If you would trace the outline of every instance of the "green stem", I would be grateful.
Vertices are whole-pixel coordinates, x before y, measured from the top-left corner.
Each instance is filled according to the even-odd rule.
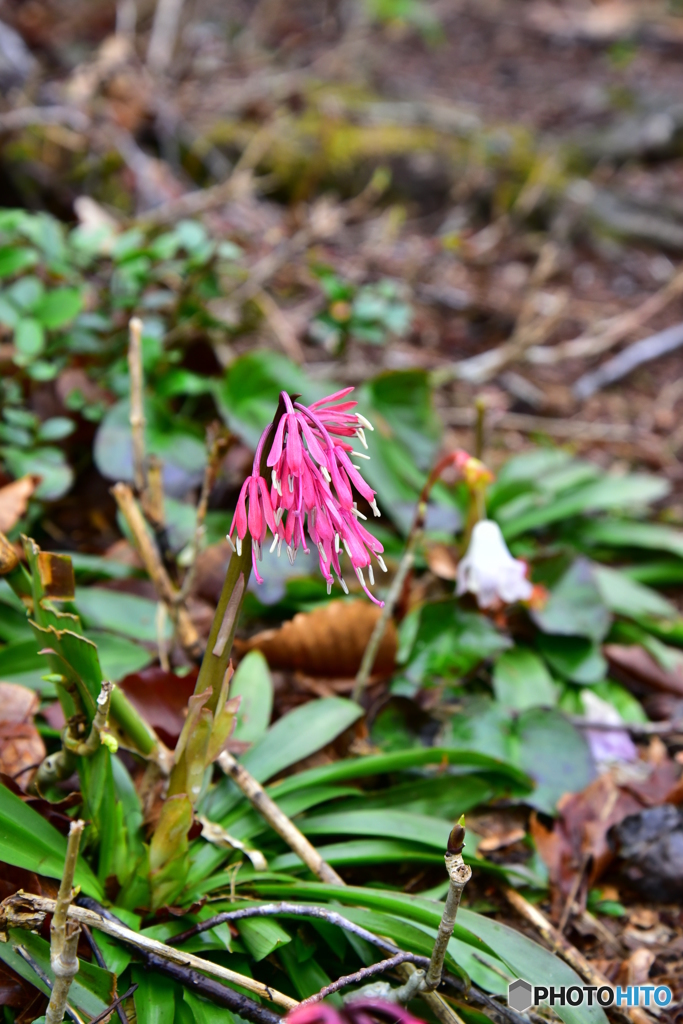
[[[110,715],[133,742],[141,753],[147,757],[153,755],[159,744],[158,738],[155,733],[139,714],[119,687],[114,687],[111,694]]]

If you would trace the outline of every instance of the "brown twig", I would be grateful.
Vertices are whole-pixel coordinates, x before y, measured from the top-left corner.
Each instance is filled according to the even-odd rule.
[[[103,1011],[89,1022],[89,1024],[100,1024],[104,1021],[109,1019],[115,1009],[118,1013],[123,1013],[122,1006],[123,1001],[133,995],[138,987],[138,983],[133,983],[124,994],[118,997]],[[123,1019],[128,1020],[124,1015]]]
[[[513,413],[498,413],[489,409],[491,430],[515,431],[531,434],[536,433],[578,441],[612,443],[625,442],[640,443],[650,440],[662,442],[657,437],[629,424],[593,422]],[[472,409],[454,408],[440,410],[441,416],[448,425],[458,427],[472,427],[475,422],[475,413]]]
[[[94,958],[99,967],[105,970],[108,969],[105,961],[100,949],[92,935],[91,931],[87,925],[81,925],[82,931],[90,948]],[[131,990],[115,1002],[115,1006],[110,1007],[105,1013],[105,1015],[115,1008],[121,1024],[130,1024],[121,1004],[126,997],[131,994]],[[90,1024],[95,1024],[91,1020]]]
[[[48,993],[52,993],[53,984],[51,980],[23,945],[19,944],[14,947],[16,951],[35,973],[39,980],[44,984],[48,991]],[[66,1010],[66,1016],[77,1024],[83,1024],[81,1018],[72,1008],[67,1005]]]
[[[348,975],[342,976],[335,981],[324,987],[318,992],[302,1001],[301,1005],[313,1004],[321,1001],[342,988],[355,983],[363,982],[379,974],[384,973],[406,962],[414,963],[418,962],[422,963],[426,958],[413,955],[409,953],[400,952],[389,958],[378,962]]]
[[[148,936],[135,932],[111,916],[105,916],[81,905],[69,906],[65,919],[66,923],[85,924],[106,934],[141,953],[153,954],[163,960],[200,971],[230,984],[236,985],[287,1009],[291,1009],[298,1004],[296,1000],[259,981],[240,974],[220,965],[174,948]],[[46,914],[55,914],[57,901],[21,891],[7,899],[1,904],[4,918],[10,926],[22,926],[22,914],[27,906]],[[13,912],[15,905],[19,910],[19,916],[15,917]]]
[[[162,74],[167,71],[173,56],[184,0],[158,0],[153,21],[147,52],[147,66],[153,74]]]
[[[674,720],[670,721],[638,723],[623,721],[616,723],[594,722],[583,716],[569,716],[572,724],[581,729],[603,731],[625,731],[636,737],[659,736],[667,736],[683,732],[683,720]]]
[[[683,324],[679,323],[671,327],[634,343],[614,357],[608,360],[595,370],[580,377],[573,387],[573,391],[577,399],[585,400],[603,388],[622,379],[639,367],[647,363],[679,349],[683,344]]]
[[[198,633],[185,607],[177,604],[178,591],[173,584],[163,563],[158,548],[147,527],[144,518],[131,489],[127,484],[119,482],[110,489],[133,536],[137,550],[160,598],[167,607],[172,619],[176,625],[180,642],[183,647],[192,658],[197,658],[201,650],[201,645]]]
[[[71,918],[71,904],[74,897],[73,881],[77,862],[81,836],[86,823],[79,819],[70,824],[64,871],[61,880],[57,899],[54,903],[53,917],[50,928],[50,965],[55,978],[45,1018],[46,1024],[62,1024],[66,1010],[69,991],[73,980],[79,968],[77,949],[81,926]]]
[[[316,849],[243,766],[228,752],[224,751],[217,759],[220,766],[225,773],[230,776],[265,821],[282,837],[312,872],[324,882],[335,885],[344,885],[343,881],[337,873],[320,855]]]
[[[454,930],[457,913],[463,891],[472,874],[471,868],[464,863],[462,853],[465,837],[464,818],[461,822],[455,825],[450,835],[445,860],[446,867],[449,878],[449,888],[438,930],[429,966],[423,983],[427,991],[433,991],[440,985],[445,957],[449,941]]]

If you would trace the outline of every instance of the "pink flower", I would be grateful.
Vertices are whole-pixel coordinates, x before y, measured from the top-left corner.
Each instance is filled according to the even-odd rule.
[[[400,1004],[378,999],[359,998],[345,1002],[342,1010],[338,1010],[329,1003],[321,1002],[300,1005],[289,1013],[286,1018],[287,1024],[424,1024],[404,1007]]]
[[[266,462],[271,471],[270,487],[261,475],[262,458],[273,427],[269,424],[259,441],[251,475],[242,486],[228,540],[235,531],[238,554],[248,531],[253,540],[252,557],[257,582],[262,582],[256,563],[262,556],[262,548],[268,528],[273,536],[272,550],[280,554],[283,541],[292,564],[300,546],[308,554],[306,535],[318,549],[321,571],[330,592],[336,576],[344,592],[349,593],[339,564],[342,546],[365,592],[374,603],[382,605],[371,593],[365,580],[366,571],[370,585],[374,584],[372,557],[385,572],[382,544],[357,520],[366,518],[357,508],[356,494],[367,501],[375,516],[380,515],[373,489],[367,484],[352,457],[369,458],[354,450],[348,439],[355,436],[367,447],[364,429],[374,429],[367,419],[352,411],[357,403],[345,400],[353,388],[347,388],[307,406],[293,400],[283,391],[281,395],[285,411],[276,425]]]

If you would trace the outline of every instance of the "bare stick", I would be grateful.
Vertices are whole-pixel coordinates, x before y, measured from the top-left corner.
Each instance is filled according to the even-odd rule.
[[[145,424],[143,400],[143,378],[141,340],[143,326],[140,318],[134,317],[129,321],[129,339],[128,362],[130,382],[130,422],[132,434],[133,476],[136,489],[140,497],[144,496],[146,490],[145,441],[144,434]]]
[[[225,773],[230,776],[254,807],[268,823],[287,843],[313,873],[327,884],[338,885],[345,884],[335,870],[323,859],[315,848],[286,815],[280,809],[263,788],[232,755],[225,750],[217,759],[220,766]]]
[[[679,323],[667,329],[636,342],[591,372],[583,375],[573,386],[573,391],[578,400],[585,400],[603,388],[625,377],[640,366],[678,349],[683,345],[683,323]]]
[[[89,1024],[100,1024],[104,1021],[110,1019],[111,1014],[115,1009],[119,1014],[123,1013],[122,1004],[125,1000],[134,994],[138,987],[138,983],[133,983],[123,995],[118,997],[103,1011],[89,1022]],[[124,1015],[124,1020],[127,1020]]]
[[[301,1006],[319,1002],[340,989],[354,983],[358,983],[394,968],[406,962],[424,961],[424,957],[417,957],[413,954],[401,952],[392,957],[363,968],[352,974],[342,976],[313,995],[302,1001]]]
[[[539,433],[557,437],[592,443],[640,443],[651,439],[661,444],[661,439],[629,424],[592,422],[560,418],[553,418],[528,414],[506,413],[501,414],[489,409],[490,426],[492,430],[514,431],[524,433]],[[448,425],[458,427],[472,427],[475,423],[475,410],[456,408],[440,410],[444,420]]]
[[[80,932],[80,925],[69,918],[71,903],[74,896],[73,883],[81,837],[85,823],[80,819],[70,825],[64,870],[53,914],[50,931],[51,936],[50,951],[51,968],[55,978],[46,1014],[46,1024],[62,1024],[66,1010],[68,994],[73,980],[79,968],[77,949]]]
[[[95,960],[100,968],[107,970],[107,966],[103,956],[87,925],[82,925],[82,930],[89,945]],[[103,1019],[111,1010],[115,1008],[121,1024],[130,1024],[121,1003],[138,987],[134,985],[107,1010],[101,1016]],[[94,1020],[89,1024],[97,1024]]]
[[[683,271],[679,271],[668,283],[665,287],[651,296],[635,310],[630,310],[575,338],[550,347],[531,348],[527,354],[527,359],[532,362],[541,363],[554,363],[564,360],[597,355],[611,348],[642,327],[650,320],[665,309],[683,290]]]
[[[59,105],[45,107],[24,107],[4,113],[0,116],[0,132],[8,132],[34,126],[64,125],[76,132],[84,134],[90,130],[92,123],[89,117],[74,107]]]
[[[411,532],[395,576],[380,614],[364,652],[356,678],[352,695],[352,699],[358,702],[368,684],[375,660],[390,620],[402,592],[406,580],[412,569],[414,563],[415,549],[418,539],[418,532]]]
[[[463,890],[472,875],[471,868],[464,863],[462,853],[464,847],[465,833],[463,819],[454,827],[449,836],[445,862],[449,878],[449,888],[442,917],[439,926],[428,971],[426,975],[424,984],[427,991],[434,991],[441,982],[444,961],[449,941],[453,932]]]
[[[136,932],[117,921],[81,906],[69,906],[66,918],[67,923],[86,924],[141,952],[152,954],[170,962],[198,970],[230,984],[237,985],[289,1010],[299,1004],[296,1000],[261,982],[199,957],[191,953],[180,951],[157,940]],[[57,901],[20,891],[7,899],[0,906],[1,915],[10,926],[20,927],[25,920],[22,915],[28,907],[46,914],[55,912]]]
[[[582,716],[570,716],[570,720],[577,728],[600,731],[612,731],[627,732],[635,737],[660,736],[667,736],[683,732],[683,719],[669,721],[638,723],[623,721],[619,723],[604,723],[593,722]]]
[[[177,591],[170,578],[162,560],[157,546],[146,526],[144,518],[131,489],[127,484],[119,482],[111,488],[111,492],[133,535],[138,552],[161,600],[165,603],[177,628],[180,643],[190,656],[194,658],[200,653],[201,645],[198,633],[185,607],[177,605]]]
[[[23,945],[20,944],[15,946],[16,951],[21,957],[32,969],[48,990],[48,994],[52,992],[53,984],[51,980],[34,959]],[[77,1024],[83,1024],[83,1022],[78,1014],[71,1008],[67,1004],[66,1011],[66,1016]]]
[[[153,74],[162,74],[167,70],[173,55],[184,0],[158,0],[147,52],[147,66]]]
[[[567,963],[586,981],[591,985],[612,987],[609,979],[584,957],[582,953],[557,931],[546,917],[538,908],[527,901],[520,893],[508,886],[503,885],[502,891],[508,901],[523,918],[533,925],[554,953],[562,958]],[[619,1011],[619,1016],[628,1019],[626,1014]]]

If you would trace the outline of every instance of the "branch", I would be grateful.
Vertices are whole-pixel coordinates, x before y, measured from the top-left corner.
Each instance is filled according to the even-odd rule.
[[[38,978],[45,986],[50,994],[53,988],[53,983],[46,973],[45,973],[23,945],[19,944],[14,947],[16,951],[35,973]],[[66,1010],[66,1016],[77,1024],[83,1024],[82,1020],[76,1012],[67,1005]]]
[[[472,875],[471,868],[464,863],[462,853],[465,837],[464,821],[462,820],[454,827],[448,839],[448,847],[445,857],[446,868],[449,876],[449,888],[443,912],[424,984],[427,991],[433,991],[440,985],[445,957],[449,941],[452,935],[463,890]]]
[[[179,951],[157,940],[136,932],[124,925],[111,915],[105,916],[83,906],[84,899],[79,899],[79,906],[69,906],[66,918],[67,923],[85,924],[102,932],[143,954],[152,954],[162,960],[186,968],[192,968],[231,984],[236,985],[289,1010],[298,1005],[296,1000],[261,982],[199,957],[191,953]],[[56,914],[57,901],[21,891],[6,899],[0,906],[0,914],[10,926],[21,927],[24,913],[28,907],[46,914]]]
[[[103,956],[87,925],[82,925],[82,931],[91,950],[94,958],[99,967],[106,970],[108,969]],[[106,1011],[100,1016],[105,1017],[111,1010],[115,1008],[121,1024],[130,1024],[121,1004],[137,987],[135,984],[130,990],[121,997]],[[89,1024],[97,1024],[94,1020]]]
[[[349,985],[360,982],[392,969],[397,966],[406,962],[417,963],[423,963],[427,959],[410,953],[400,952],[389,958],[363,968],[352,974],[343,976],[323,988],[318,992],[302,1001],[301,1005],[313,1004],[321,1001],[328,996]]]
[[[228,752],[224,751],[217,759],[222,770],[233,779],[243,793],[265,820],[288,844],[310,870],[325,883],[335,885],[344,885],[343,881],[337,873],[321,856],[316,849],[243,766]]]
[[[119,1014],[123,1013],[122,1005],[123,1001],[133,995],[138,988],[138,984],[134,982],[123,995],[118,997],[103,1011],[89,1022],[89,1024],[100,1024],[106,1020],[108,1021],[113,1011],[116,1010]],[[127,1020],[124,1015],[123,1019]],[[99,966],[104,966],[104,963]]]
[[[167,71],[173,56],[183,4],[183,0],[158,0],[149,41],[147,56],[147,66],[152,73],[161,74]]]
[[[81,837],[85,824],[82,820],[71,822],[69,833],[65,864],[57,899],[55,903],[51,925],[50,962],[55,979],[45,1017],[46,1024],[62,1024],[66,1011],[68,994],[73,980],[79,968],[77,949],[81,926],[70,917],[71,903],[74,897],[73,882]]]

